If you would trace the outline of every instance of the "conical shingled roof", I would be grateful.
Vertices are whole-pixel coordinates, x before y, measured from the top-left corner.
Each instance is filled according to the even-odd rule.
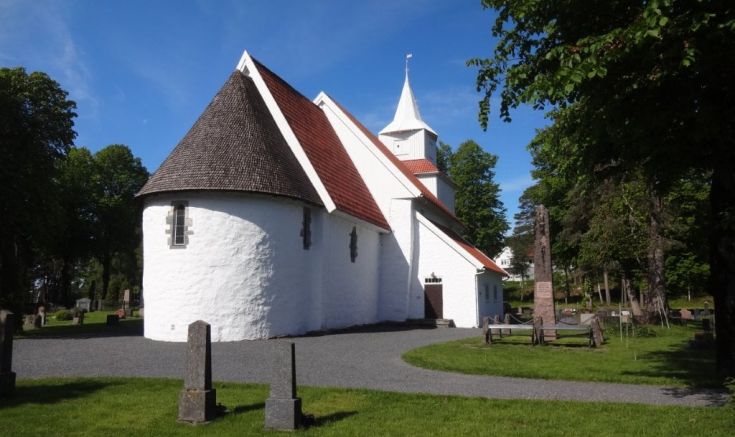
[[[255,192],[290,197],[322,205],[319,195],[291,150],[268,109],[253,80],[235,70],[194,125],[137,195],[142,196],[155,193],[200,190],[234,191]]]

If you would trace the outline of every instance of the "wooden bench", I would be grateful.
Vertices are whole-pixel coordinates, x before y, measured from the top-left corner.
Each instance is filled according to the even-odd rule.
[[[492,336],[495,335],[500,338],[504,335],[520,335],[518,334],[512,334],[513,331],[530,331],[533,347],[537,344],[544,345],[545,343],[543,331],[555,331],[559,339],[558,331],[573,331],[584,332],[584,334],[573,334],[564,337],[587,337],[590,347],[602,345],[602,334],[600,329],[599,338],[595,339],[595,330],[592,324],[588,325],[538,325],[540,324],[532,325],[494,324],[483,324],[483,332],[486,344],[492,344]],[[503,331],[511,332],[511,334],[503,334]]]

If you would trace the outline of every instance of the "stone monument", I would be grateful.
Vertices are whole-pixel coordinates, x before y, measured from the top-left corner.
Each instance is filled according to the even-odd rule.
[[[203,321],[197,321],[189,325],[186,360],[185,389],[180,392],[179,399],[179,410],[178,421],[196,424],[210,422],[216,417],[216,391],[212,387],[211,352],[211,328],[209,324]]]
[[[555,310],[555,303],[553,293],[553,276],[551,258],[551,246],[549,228],[549,221],[548,210],[542,205],[536,208],[534,256],[534,315],[542,318],[545,325],[556,325]],[[544,331],[544,338],[552,340],[556,338],[556,331]]]
[[[293,431],[297,429],[301,421],[301,399],[296,397],[295,346],[292,342],[278,342],[272,357],[271,368],[273,373],[270,388],[270,397],[266,399],[265,420],[265,428]]]
[[[5,310],[0,310],[0,398],[8,397],[14,393],[15,389],[16,375],[12,370],[13,337],[14,325],[15,321],[13,312]]]

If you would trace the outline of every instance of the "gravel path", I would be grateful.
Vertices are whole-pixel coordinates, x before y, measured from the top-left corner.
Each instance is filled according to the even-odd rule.
[[[464,375],[421,369],[406,364],[400,357],[405,351],[428,344],[481,335],[480,329],[413,329],[390,327],[312,337],[213,344],[213,379],[219,381],[268,383],[268,369],[263,359],[277,341],[293,341],[296,345],[297,380],[300,385],[338,387],[365,388],[402,392],[455,395],[503,399],[530,399],[627,402],[659,405],[716,406],[725,403],[726,393],[706,390],[618,384],[533,380],[513,378]],[[14,344],[13,369],[19,378],[35,378],[53,376],[122,376],[183,378],[184,370],[185,344],[150,341],[139,335],[122,336],[97,336],[16,340]]]

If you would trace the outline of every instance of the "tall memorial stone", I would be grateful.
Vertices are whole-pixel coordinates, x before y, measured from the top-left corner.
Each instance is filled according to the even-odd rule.
[[[197,321],[189,325],[186,360],[185,389],[180,392],[179,399],[179,421],[193,424],[211,422],[216,416],[216,391],[212,387],[211,346],[211,329],[209,324],[203,321]]]
[[[13,313],[5,310],[0,310],[0,398],[8,397],[14,393],[15,389],[16,375],[12,370],[13,334],[15,321]]]
[[[296,396],[295,344],[290,342],[276,342],[271,364],[272,374],[270,390],[270,397],[266,399],[265,418],[265,428],[293,431],[297,429],[301,421],[302,414],[301,407],[301,399]]]
[[[551,258],[551,246],[550,239],[548,210],[542,205],[536,208],[534,256],[534,315],[543,319],[545,325],[556,325],[555,309],[555,305],[553,293],[553,276]],[[555,331],[545,331],[544,334],[545,339],[555,339],[556,335]]]

